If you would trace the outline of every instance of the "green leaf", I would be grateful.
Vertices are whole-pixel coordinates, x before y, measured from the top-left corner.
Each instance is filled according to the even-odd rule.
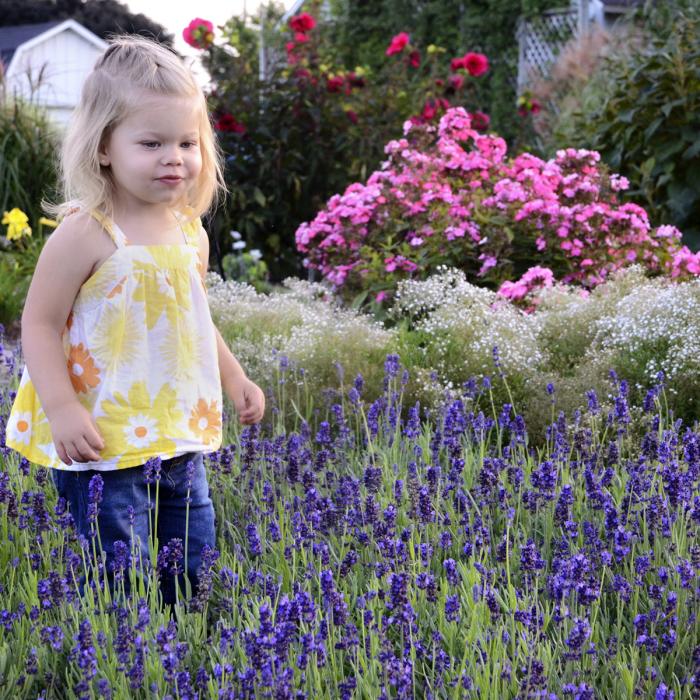
[[[656,132],[658,128],[664,121],[662,117],[658,117],[652,121],[650,125],[644,130],[645,139],[650,139],[652,135]]]
[[[262,191],[257,187],[255,187],[253,194],[255,201],[263,208],[266,204],[266,199]]]
[[[365,289],[358,294],[353,299],[351,303],[351,309],[358,310],[366,300],[370,290]]]
[[[699,138],[685,150],[682,155],[682,160],[690,160],[694,158],[700,154],[700,138]]]

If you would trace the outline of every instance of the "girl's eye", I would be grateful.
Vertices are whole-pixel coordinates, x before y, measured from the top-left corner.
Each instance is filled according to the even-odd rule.
[[[142,142],[142,145],[147,148],[157,148],[159,145],[159,143],[154,141],[151,141],[147,142]]]
[[[195,142],[184,142],[182,145],[183,148],[192,148],[197,146],[197,143]]]

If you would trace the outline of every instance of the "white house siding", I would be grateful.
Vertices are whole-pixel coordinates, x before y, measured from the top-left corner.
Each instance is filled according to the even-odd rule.
[[[6,78],[8,92],[23,98],[46,108],[52,120],[59,126],[65,126],[73,109],[78,102],[82,85],[101,51],[101,47],[89,42],[74,29],[68,27],[57,33],[50,34],[44,38],[40,35],[37,42],[19,48],[10,65]]]

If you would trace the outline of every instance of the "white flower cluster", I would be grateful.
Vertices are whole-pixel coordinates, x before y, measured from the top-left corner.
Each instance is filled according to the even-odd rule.
[[[251,286],[221,279],[211,273],[208,278],[209,304],[215,321],[245,366],[253,364],[258,375],[273,376],[280,357],[287,357],[295,366],[304,368],[313,383],[315,372],[319,378],[328,376],[328,368],[338,363],[350,372],[365,371],[364,363],[368,362],[371,356],[391,352],[395,334],[370,318],[355,311],[341,308],[323,285],[292,279],[285,280],[283,291],[271,294],[258,294]]]
[[[442,267],[435,275],[424,281],[405,281],[400,284],[392,314],[396,317],[408,317],[415,321],[415,329],[424,333],[426,340],[424,351],[436,364],[435,369],[454,375],[459,372],[463,381],[477,375],[495,375],[499,370],[495,363],[494,348],[498,348],[498,359],[505,374],[531,375],[542,359],[537,340],[537,325],[533,317],[525,314],[509,303],[501,299],[493,292],[468,283],[462,271]]]
[[[597,321],[593,348],[628,354],[638,358],[645,363],[644,374],[646,379],[652,382],[659,371],[663,371],[669,381],[690,374],[697,374],[700,369],[700,281],[696,280],[676,284],[659,278],[638,286],[615,304],[612,313],[607,314]]]

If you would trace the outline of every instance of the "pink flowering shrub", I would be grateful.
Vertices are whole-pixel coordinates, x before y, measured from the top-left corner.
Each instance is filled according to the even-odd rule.
[[[505,140],[495,135],[478,133],[469,114],[460,107],[447,110],[438,125],[405,123],[403,138],[389,142],[385,148],[388,159],[364,183],[352,183],[342,195],[334,195],[313,220],[296,229],[296,248],[305,255],[305,266],[319,271],[342,295],[381,302],[389,297],[400,279],[423,278],[441,263],[462,269],[471,281],[499,288],[503,296],[519,301],[556,280],[592,288],[620,268],[637,262],[652,272],[684,277],[700,273],[700,257],[681,245],[681,233],[672,226],[651,227],[645,209],[633,203],[621,203],[616,194],[629,186],[625,179],[607,171],[596,152],[570,149],[560,151],[548,162],[527,153],[507,159]]]

